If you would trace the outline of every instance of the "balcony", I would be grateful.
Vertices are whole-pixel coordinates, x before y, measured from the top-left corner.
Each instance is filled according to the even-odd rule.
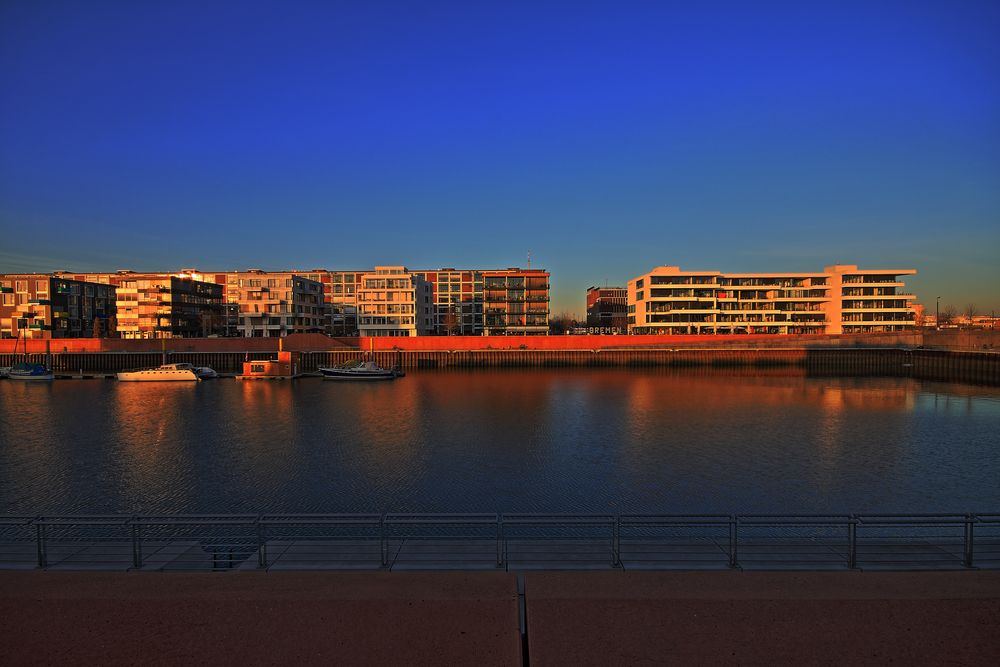
[[[13,293],[13,288],[0,286],[0,293]]]
[[[32,299],[28,301],[28,305],[34,305],[47,306],[51,305],[51,300],[42,298],[35,298],[37,299]]]

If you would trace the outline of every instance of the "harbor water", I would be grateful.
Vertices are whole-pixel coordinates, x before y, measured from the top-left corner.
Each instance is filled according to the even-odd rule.
[[[0,514],[322,512],[461,512],[768,513],[1000,511],[1000,389],[897,378],[809,377],[797,370],[739,372],[723,369],[567,369],[414,371],[396,382],[342,383],[308,379],[291,382],[118,383],[106,380],[70,380],[38,384],[0,381]]]

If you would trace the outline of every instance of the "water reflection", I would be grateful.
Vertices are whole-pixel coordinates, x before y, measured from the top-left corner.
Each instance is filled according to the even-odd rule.
[[[783,369],[752,375],[711,368],[707,371],[573,370],[413,373],[398,382],[366,384],[317,381],[169,383],[60,382],[39,387],[0,381],[0,512],[483,511],[611,511],[650,512],[966,510],[1000,505],[1000,450],[994,440],[1000,417],[1000,391],[886,378],[815,378]]]

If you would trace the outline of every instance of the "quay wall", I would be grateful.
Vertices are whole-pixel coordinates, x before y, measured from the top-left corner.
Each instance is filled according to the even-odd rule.
[[[710,335],[638,336],[616,335],[545,336],[433,336],[403,338],[391,337],[329,337],[322,334],[295,334],[282,338],[185,338],[140,340],[109,338],[29,340],[0,339],[0,354],[27,351],[31,353],[87,353],[102,352],[135,353],[152,352],[191,353],[224,352],[232,353],[277,352],[280,344],[286,350],[305,352],[362,350],[366,351],[417,351],[524,350],[549,351],[641,349],[718,348],[730,349],[895,347],[959,350],[1000,351],[1000,331],[954,329],[872,334],[812,335]]]
[[[313,372],[317,367],[342,364],[355,359],[370,357],[383,366],[398,366],[407,370],[468,369],[484,368],[615,367],[711,368],[724,372],[744,374],[782,369],[808,375],[872,375],[995,385],[1000,386],[1000,353],[894,348],[838,348],[821,346],[813,348],[770,348],[742,349],[686,348],[573,349],[555,350],[510,349],[433,351],[413,350],[376,350],[371,353],[357,349],[305,352],[299,354],[297,372]],[[63,352],[51,354],[52,369],[63,375],[112,373],[117,371],[157,366],[164,356],[160,352]],[[210,366],[222,374],[241,373],[243,361],[273,358],[273,352],[239,352],[173,352],[166,354],[168,361]],[[0,365],[10,365],[16,361],[13,354],[0,354]],[[46,353],[30,353],[27,359],[40,363],[46,360]]]

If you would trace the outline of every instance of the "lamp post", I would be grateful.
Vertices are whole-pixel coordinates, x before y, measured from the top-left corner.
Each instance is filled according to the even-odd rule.
[[[941,297],[937,295],[936,300],[936,313],[935,326],[936,330],[940,330],[940,301]]]

